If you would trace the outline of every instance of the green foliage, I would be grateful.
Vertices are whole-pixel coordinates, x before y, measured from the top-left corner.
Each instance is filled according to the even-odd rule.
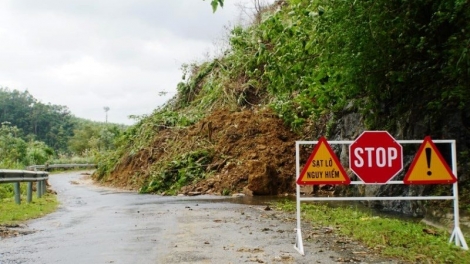
[[[54,151],[48,146],[44,142],[32,140],[26,143],[20,136],[21,132],[16,126],[12,126],[7,122],[2,122],[0,129],[0,168],[11,169],[23,169],[26,165],[43,164],[54,156]]]
[[[0,200],[7,198],[14,197],[14,189],[12,184],[0,184]]]
[[[0,87],[0,122],[8,122],[12,127],[16,127],[15,137],[26,142],[35,142],[30,144],[33,149],[28,153],[29,157],[25,158],[28,162],[18,161],[20,163],[33,163],[38,164],[38,161],[44,161],[46,157],[50,156],[51,149],[54,153],[67,153],[71,152],[76,155],[92,151],[104,151],[114,148],[114,139],[118,137],[125,128],[121,125],[95,122],[78,118],[72,116],[67,107],[42,103],[37,100],[27,91],[23,92]]]
[[[95,179],[99,181],[107,178],[107,177],[115,167],[118,163],[121,156],[121,155],[125,155],[123,151],[117,152],[119,151],[113,151],[109,152],[103,153],[98,154],[95,156],[97,161],[96,164],[97,164],[97,168],[94,173],[94,175]]]
[[[421,0],[417,1],[376,1],[372,3],[357,1],[352,4],[338,1],[319,1],[325,8],[325,14],[320,17],[317,28],[317,41],[323,45],[318,60],[319,66],[329,77],[325,84],[327,91],[335,91],[336,98],[356,99],[356,106],[361,110],[372,126],[383,126],[398,119],[408,113],[413,113],[412,118],[423,118],[422,111],[426,111],[437,122],[453,111],[463,106],[470,92],[468,88],[469,78],[469,58],[462,43],[468,43],[470,26],[469,21],[469,1],[440,0],[442,1]],[[336,100],[342,102],[344,107],[344,100]]]
[[[158,131],[166,129],[176,129],[189,126],[195,123],[201,116],[197,114],[186,114],[182,112],[174,111],[168,108],[156,110],[151,116],[144,117],[139,124],[133,127],[124,134],[120,142],[130,145],[132,150],[136,151],[142,148],[147,147],[150,142]]]
[[[2,122],[0,129],[0,166],[8,168],[16,167],[20,164],[26,163],[27,144],[24,140],[19,137],[20,131],[16,126],[11,126],[9,122]]]
[[[186,127],[193,124],[195,122],[194,117],[186,115],[185,114],[173,111],[162,111],[152,116],[152,123],[156,126],[160,128],[182,127]]]
[[[48,104],[44,104],[36,99],[27,91],[21,92],[0,87],[0,122],[7,121],[18,128],[21,132],[20,137],[26,141],[30,139],[46,142],[45,143],[56,151],[66,151],[68,138],[72,135],[74,126],[70,112],[67,107]]]
[[[301,111],[294,111],[294,109],[298,109],[302,107],[303,101],[302,103],[303,96],[299,96],[296,98],[286,95],[282,96],[279,96],[273,100],[270,106],[278,113],[279,117],[283,119],[286,123],[290,125],[292,129],[297,130],[301,128],[304,124],[307,116],[312,113],[304,114],[304,111],[300,110]],[[306,107],[309,107],[307,101]]]
[[[200,65],[194,65],[196,64],[188,65],[186,64],[182,66],[183,74],[183,80],[187,79],[186,82],[180,82],[177,86],[178,96],[178,103],[180,107],[184,107],[189,105],[199,94],[203,88],[203,82],[206,77],[212,72],[217,65],[217,61],[210,63],[203,63]]]
[[[95,163],[98,165],[97,174],[101,178],[108,173],[117,161],[117,157],[123,155],[124,149],[128,146],[126,142],[131,139],[126,137],[128,134],[128,127],[115,124],[94,122],[82,119],[76,119],[76,129],[74,130],[74,134],[69,140],[68,145],[70,152],[74,154],[63,153],[54,160],[50,162],[51,164],[72,163]],[[120,151],[118,148],[120,145]]]
[[[37,141],[32,141],[28,143],[28,146],[26,156],[27,161],[26,164],[31,165],[44,164],[53,157],[54,153],[54,151],[48,146],[43,142]]]
[[[235,76],[245,76],[247,80],[256,79],[276,98],[273,104],[274,109],[294,128],[300,125],[308,118],[314,118],[328,111],[341,112],[350,101],[363,113],[371,127],[389,126],[403,115],[421,121],[424,115],[430,115],[437,124],[450,112],[465,108],[470,91],[468,85],[470,78],[468,45],[470,37],[470,10],[468,1],[441,0],[397,1],[321,1],[289,1],[289,5],[282,9],[265,15],[260,24],[246,28],[236,27],[232,30],[230,40],[231,50],[227,59]]]
[[[156,134],[167,129],[178,129],[190,126],[202,117],[199,111],[195,111],[195,113],[185,113],[181,111],[172,111],[170,105],[167,105],[159,109],[155,110],[153,114],[148,116],[143,116],[137,124],[129,128],[121,133],[113,139],[113,146],[114,148],[104,152],[95,152],[94,155],[97,160],[98,167],[95,173],[95,178],[98,180],[104,180],[120,162],[126,162],[121,159],[124,157],[128,157],[132,158],[136,153],[151,146]]]
[[[265,87],[274,99],[271,105],[278,114],[293,128],[300,128],[308,118],[315,114],[323,113],[325,109],[332,110],[340,109],[337,102],[341,97],[335,96],[333,91],[325,91],[324,83],[326,79],[318,68],[318,45],[314,45],[315,31],[314,26],[316,22],[317,9],[313,3],[292,5],[282,10],[266,14],[259,25],[245,29],[236,26],[231,33],[230,43],[232,48],[231,52],[227,59],[233,69],[233,76],[244,76],[246,80],[257,79],[260,87]]]
[[[94,164],[96,159],[95,156],[90,153],[83,153],[85,154],[79,156],[75,155],[65,154],[60,154],[55,157],[48,160],[47,163],[52,164]]]
[[[69,139],[68,143],[68,147],[71,152],[77,155],[82,155],[91,152],[93,153],[110,150],[115,148],[115,142],[121,135],[125,129],[116,125],[110,124],[103,124],[85,123],[80,125],[77,125],[77,129],[74,130],[74,135]]]
[[[11,183],[3,183],[1,184],[0,185],[0,202],[2,199],[9,198],[13,198],[14,196],[14,185]],[[20,192],[21,196],[26,196],[27,194],[27,183],[23,182],[24,183],[20,183]]]
[[[173,194],[179,190],[182,187],[190,183],[195,182],[200,179],[205,178],[207,174],[206,169],[207,165],[212,161],[212,154],[206,150],[197,150],[182,155],[175,160],[171,162],[164,168],[160,171],[154,173],[150,178],[147,184],[143,186],[140,190],[141,193],[157,192],[165,192],[169,194]]]
[[[75,130],[73,135],[69,140],[68,146],[70,150],[74,153],[81,154],[93,148],[97,148],[96,137],[95,137],[98,133],[98,129],[90,125],[85,125],[80,128]]]

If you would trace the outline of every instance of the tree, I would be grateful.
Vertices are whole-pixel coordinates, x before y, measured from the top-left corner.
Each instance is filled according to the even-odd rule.
[[[28,165],[39,164],[45,164],[54,154],[53,150],[43,142],[39,141],[29,141],[28,144],[26,156],[26,161]]]
[[[20,131],[16,126],[12,126],[10,122],[1,122],[0,131],[0,167],[13,168],[17,167],[22,164],[24,164],[27,152],[27,145],[25,141],[19,137]]]
[[[84,124],[77,126],[78,128],[74,130],[74,135],[69,139],[68,146],[70,151],[78,155],[81,155],[87,151],[97,147],[93,145],[94,141],[92,139],[96,138],[99,132],[98,126],[90,124]]]
[[[73,124],[71,121],[71,114],[67,107],[63,106],[41,103],[36,99],[27,91],[21,92],[17,90],[12,90],[0,87],[0,122],[8,121],[11,125],[17,127],[20,132],[19,137],[25,140],[30,139],[36,139],[43,142],[57,150],[66,151],[67,147],[66,145],[69,137],[73,135]]]

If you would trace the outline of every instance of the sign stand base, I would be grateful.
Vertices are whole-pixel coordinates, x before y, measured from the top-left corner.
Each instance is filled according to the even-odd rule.
[[[296,238],[294,247],[301,255],[305,255],[303,246],[301,230],[300,228],[297,228],[296,233]]]
[[[458,227],[455,227],[450,238],[449,243],[453,243],[452,242],[455,238],[455,245],[458,246],[462,247],[462,249],[467,250],[469,249],[467,245],[460,227],[456,226]]]

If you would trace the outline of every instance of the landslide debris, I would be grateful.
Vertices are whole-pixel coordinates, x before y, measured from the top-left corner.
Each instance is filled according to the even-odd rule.
[[[225,195],[242,192],[248,195],[275,195],[295,192],[295,141],[298,137],[285,126],[282,120],[270,110],[257,108],[234,111],[223,109],[215,110],[193,125],[185,128],[166,128],[156,131],[149,147],[140,150],[132,156],[129,153],[120,160],[115,168],[104,182],[112,186],[142,191],[141,186],[150,186],[155,172],[162,166],[171,163],[175,156],[197,150],[204,150],[211,155],[210,161],[204,165],[204,178],[194,180],[175,192],[186,194],[193,192],[204,194],[221,194]],[[159,192],[165,194],[165,190]]]

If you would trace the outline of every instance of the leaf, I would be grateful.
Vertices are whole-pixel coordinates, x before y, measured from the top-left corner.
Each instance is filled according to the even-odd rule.
[[[217,9],[218,5],[218,1],[217,0],[213,0],[211,3],[214,14]]]
[[[223,8],[224,0],[212,0],[211,3],[212,8],[214,13],[215,13],[219,5]]]

